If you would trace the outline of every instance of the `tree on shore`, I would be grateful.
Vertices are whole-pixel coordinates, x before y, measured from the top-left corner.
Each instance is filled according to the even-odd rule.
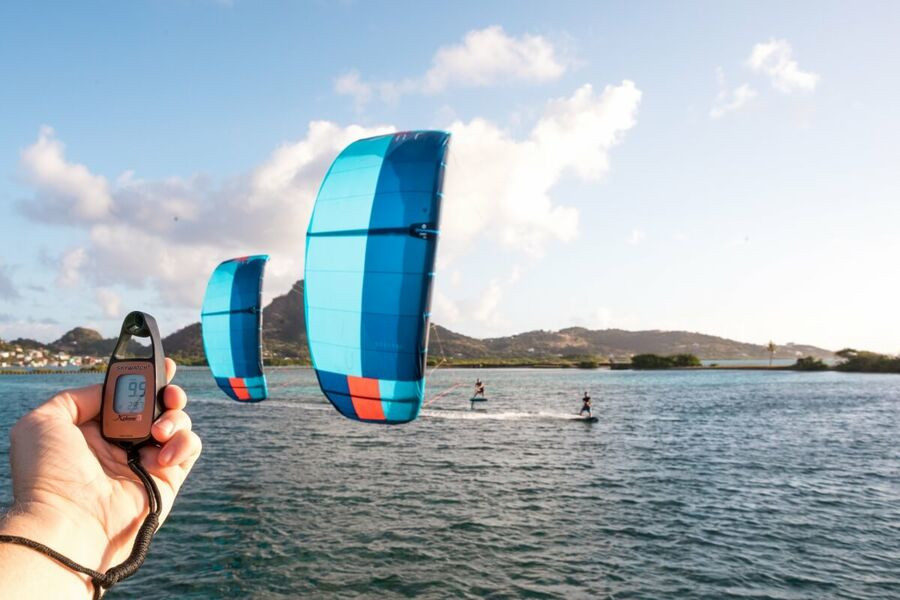
[[[695,355],[683,353],[674,355],[663,356],[652,354],[641,354],[633,356],[631,360],[631,366],[635,369],[665,369],[679,367],[697,367],[702,365],[701,361]]]
[[[858,351],[851,348],[846,348],[835,353],[839,357],[845,360],[834,367],[836,370],[850,372],[898,373],[900,373],[900,356],[893,356],[865,351]]]
[[[828,369],[828,366],[820,359],[815,358],[812,356],[808,356],[798,359],[793,367],[794,370],[809,371],[823,371]]]

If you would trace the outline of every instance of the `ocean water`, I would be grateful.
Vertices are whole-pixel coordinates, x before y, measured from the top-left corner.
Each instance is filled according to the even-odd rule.
[[[439,370],[429,381],[429,398],[449,390],[409,425],[388,427],[359,424],[339,417],[320,396],[311,370],[272,369],[272,401],[243,406],[219,395],[205,369],[182,369],[175,380],[187,390],[195,429],[204,440],[204,452],[154,543],[145,567],[132,579],[113,589],[108,598],[604,598],[900,598],[900,376],[742,371],[650,372],[554,370]],[[6,432],[19,416],[61,387],[99,382],[99,375],[0,376],[0,448],[2,452],[0,502],[10,502]],[[573,420],[583,390],[591,391],[600,422],[590,424]],[[476,375],[487,382],[485,410],[470,411],[467,400]]]

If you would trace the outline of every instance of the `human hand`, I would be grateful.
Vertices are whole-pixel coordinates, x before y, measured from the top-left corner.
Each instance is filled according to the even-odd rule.
[[[78,563],[102,572],[128,557],[138,530],[148,511],[147,491],[128,466],[125,451],[103,439],[98,420],[101,404],[101,384],[77,389],[65,390],[21,418],[11,431],[10,459],[15,504],[0,528],[0,533],[26,537],[47,545]],[[166,409],[152,427],[152,436],[162,447],[146,446],[140,450],[143,465],[156,481],[162,497],[161,525],[170,511],[176,495],[201,452],[201,440],[191,429],[191,421],[184,409],[187,400],[184,391],[176,385],[166,385],[163,402]],[[166,359],[166,382],[171,381],[176,369],[174,361]]]

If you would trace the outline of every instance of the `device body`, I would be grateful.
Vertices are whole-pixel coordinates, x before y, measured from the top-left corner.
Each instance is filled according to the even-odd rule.
[[[105,440],[125,448],[141,446],[152,440],[151,427],[163,410],[162,394],[166,384],[165,359],[156,322],[151,315],[135,310],[126,316],[115,348],[110,359],[102,389],[101,432]],[[129,343],[134,338],[149,338],[149,356],[129,356]]]

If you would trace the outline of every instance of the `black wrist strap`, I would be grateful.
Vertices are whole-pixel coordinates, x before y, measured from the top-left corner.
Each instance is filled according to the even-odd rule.
[[[0,535],[0,542],[12,543],[24,546],[45,554],[71,570],[85,574],[91,578],[94,588],[93,600],[98,600],[102,594],[102,590],[111,588],[115,584],[133,575],[142,565],[146,557],[153,536],[158,526],[160,513],[162,505],[160,492],[154,480],[141,463],[139,451],[135,448],[130,448],[127,455],[128,465],[144,485],[148,493],[149,511],[138,532],[130,555],[126,560],[103,573],[82,566],[45,545],[29,539],[10,535]]]

